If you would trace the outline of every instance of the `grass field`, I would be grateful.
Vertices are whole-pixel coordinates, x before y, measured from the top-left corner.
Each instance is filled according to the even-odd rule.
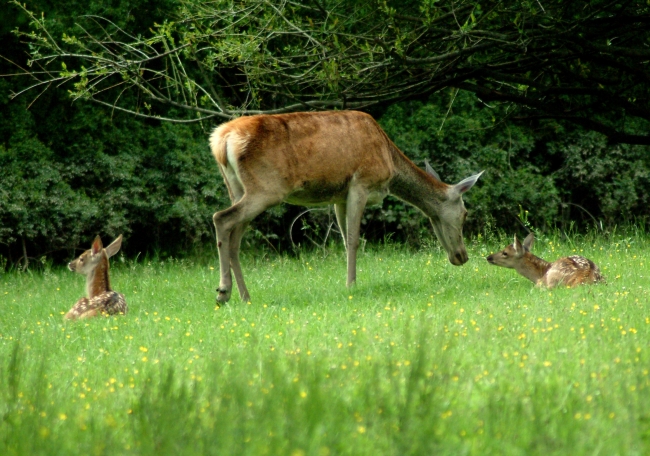
[[[83,278],[66,270],[45,268],[41,273],[5,273],[0,279],[0,455],[73,454],[184,454],[314,455],[503,454],[629,455],[650,453],[650,320],[648,286],[650,275],[650,238],[640,234],[538,239],[534,250],[546,260],[577,253],[595,260],[606,276],[608,284],[572,289],[539,290],[512,271],[488,265],[483,257],[504,245],[477,238],[468,243],[470,262],[455,268],[437,248],[415,252],[393,245],[368,248],[359,257],[358,286],[346,290],[344,253],[340,247],[290,258],[245,251],[244,268],[253,302],[244,304],[235,295],[227,306],[214,308],[218,261],[113,261],[112,286],[125,294],[131,310],[127,316],[64,324],[61,317],[84,292]]]

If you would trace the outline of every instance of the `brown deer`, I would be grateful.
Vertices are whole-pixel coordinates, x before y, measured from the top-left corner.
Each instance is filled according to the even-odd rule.
[[[63,318],[71,320],[89,318],[100,315],[126,314],[128,310],[124,295],[112,290],[110,285],[109,272],[109,263],[108,259],[117,253],[121,246],[122,234],[104,249],[99,235],[95,238],[90,249],[81,254],[78,258],[69,263],[68,267],[71,271],[86,275],[86,296],[79,299]]]
[[[471,176],[454,185],[444,184],[427,164],[427,172],[422,171],[399,150],[370,115],[354,111],[328,111],[242,117],[217,127],[210,136],[210,147],[226,184],[233,205],[213,215],[220,262],[220,279],[217,302],[228,302],[232,287],[231,268],[234,273],[241,298],[248,302],[250,296],[243,279],[239,258],[240,243],[245,229],[254,218],[268,208],[283,202],[305,206],[334,205],[336,217],[347,253],[347,285],[351,286],[356,281],[356,262],[362,214],[366,204],[379,204],[389,193],[419,208],[430,220],[436,235],[454,265],[463,265],[468,259],[462,236],[462,227],[467,213],[461,196],[476,183],[481,173]]]
[[[489,263],[498,266],[515,269],[518,273],[532,281],[539,287],[544,286],[550,288],[560,285],[571,287],[583,284],[590,284],[605,281],[598,267],[590,260],[581,256],[574,256],[564,257],[550,263],[530,253],[534,242],[534,234],[530,233],[524,240],[523,244],[514,235],[514,242],[501,251],[490,255],[486,258]]]

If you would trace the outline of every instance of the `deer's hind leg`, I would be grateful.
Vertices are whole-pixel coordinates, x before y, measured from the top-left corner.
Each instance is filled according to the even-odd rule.
[[[230,207],[214,214],[213,220],[216,231],[217,242],[220,264],[220,283],[218,290],[217,302],[226,303],[231,297],[232,284],[231,265],[239,282],[239,278],[241,278],[240,294],[242,290],[247,294],[238,258],[239,244],[245,228],[254,218],[268,208],[279,203],[282,199],[267,193],[246,194],[237,202]]]
[[[242,238],[249,223],[244,223],[243,225],[234,227],[230,235],[230,267],[235,276],[241,299],[245,301],[251,300],[247,289],[244,281],[239,258],[240,247]],[[231,184],[228,178],[224,178],[232,204],[238,203],[244,195],[244,190],[238,180],[233,179]],[[224,169],[221,173],[226,176]]]
[[[246,302],[250,301],[250,295],[245,284],[241,268],[239,256],[241,241],[249,223],[245,223],[233,229],[230,239],[230,258],[231,268],[236,280],[240,296],[241,299]]]
[[[74,320],[78,319],[87,311],[92,309],[89,299],[84,296],[77,301],[69,311],[65,314],[64,319],[69,320]]]

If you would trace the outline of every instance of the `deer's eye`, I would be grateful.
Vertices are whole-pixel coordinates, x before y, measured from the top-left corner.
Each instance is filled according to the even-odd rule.
[[[509,255],[505,252],[502,252],[503,256],[506,257]]]

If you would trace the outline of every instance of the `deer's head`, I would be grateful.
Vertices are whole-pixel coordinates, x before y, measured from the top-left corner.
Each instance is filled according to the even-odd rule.
[[[523,244],[518,240],[516,234],[514,237],[514,242],[501,251],[492,254],[485,258],[489,263],[498,266],[509,268],[516,268],[521,262],[526,252],[530,252],[534,242],[534,234],[530,233],[524,240]]]
[[[108,247],[104,248],[100,237],[97,235],[92,244],[91,248],[87,250],[74,260],[69,263],[68,267],[71,271],[86,275],[93,271],[101,262],[105,257],[106,260],[117,253],[121,247],[122,235],[119,235]]]
[[[464,244],[462,228],[467,216],[467,211],[464,204],[462,196],[466,192],[475,184],[482,173],[482,172],[465,179],[458,183],[447,187],[445,197],[437,205],[435,212],[435,216],[429,217],[435,233],[442,246],[447,253],[449,261],[454,265],[462,265],[468,261],[468,255]],[[440,180],[437,174],[427,165],[427,172],[437,179]]]

